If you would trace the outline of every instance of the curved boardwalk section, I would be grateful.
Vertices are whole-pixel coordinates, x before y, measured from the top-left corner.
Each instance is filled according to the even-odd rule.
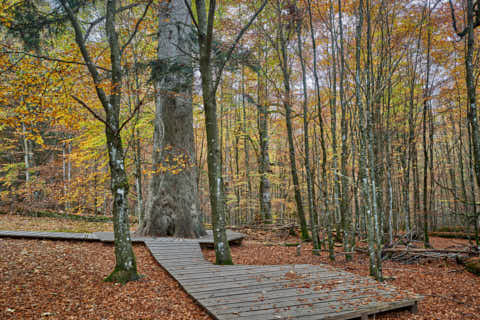
[[[185,290],[216,319],[322,319],[367,319],[369,315],[404,308],[415,310],[420,297],[400,291],[391,286],[379,283],[369,278],[359,276],[323,265],[246,266],[248,265],[222,266],[214,265],[204,259],[199,244],[194,240],[174,240],[163,238],[146,240],[145,243],[161,266],[180,283]]]
[[[391,286],[379,283],[369,278],[359,276],[324,265],[290,265],[268,266],[237,265],[231,266],[217,266],[205,260],[200,248],[200,244],[213,244],[213,238],[208,236],[200,239],[148,238],[132,238],[133,241],[144,242],[160,265],[181,284],[184,290],[209,312],[213,318],[222,320],[233,319],[247,320],[256,319],[367,319],[369,315],[405,308],[415,311],[420,297],[413,294],[400,291]],[[37,238],[59,240],[113,241],[113,234],[104,232],[91,234],[79,233],[61,233],[14,231],[0,231],[0,236],[7,237]],[[229,241],[241,241],[243,234],[229,232]]]

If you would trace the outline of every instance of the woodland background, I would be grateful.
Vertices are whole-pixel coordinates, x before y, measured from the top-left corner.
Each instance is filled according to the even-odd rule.
[[[465,75],[466,40],[454,33],[449,1],[369,1],[364,15],[365,23],[358,34],[358,1],[275,1],[270,2],[243,36],[231,61],[225,69],[217,92],[219,132],[228,225],[295,223],[299,209],[292,175],[297,174],[301,206],[317,212],[306,220],[318,219],[321,239],[327,238],[328,231],[350,229],[366,236],[371,207],[378,211],[378,227],[385,232],[385,242],[391,242],[395,234],[405,232],[428,241],[427,232],[461,230],[478,241],[478,185],[475,179],[474,149]],[[110,215],[112,208],[104,126],[91,113],[102,115],[103,111],[78,49],[73,43],[68,25],[41,32],[42,46],[37,48],[39,39],[11,26],[16,14],[28,18],[28,12],[15,12],[17,0],[7,0],[0,7],[0,151],[0,199],[2,207],[9,211],[50,211],[75,214]],[[121,118],[128,121],[122,131],[127,172],[131,189],[129,197],[133,215],[141,217],[149,191],[154,113],[152,76],[156,52],[157,14],[158,3],[153,2],[142,21],[138,23],[148,1],[120,1],[128,9],[118,13],[117,29],[120,37],[128,38],[132,28],[137,28],[137,35],[125,51],[122,62],[125,66]],[[254,1],[224,1],[218,2],[215,30],[215,57],[221,60],[226,44],[231,42],[259,5]],[[210,224],[208,191],[206,139],[198,69],[194,85],[194,124],[200,200],[205,222]],[[88,49],[95,53],[95,64],[102,69],[110,65],[106,41],[97,24],[92,26]],[[453,4],[459,29],[465,25],[465,2],[456,0]],[[269,186],[270,208],[261,208],[262,183]],[[172,158],[172,163],[165,169],[174,174],[182,170],[182,160]],[[98,16],[102,6],[93,6],[83,11],[84,19]],[[373,203],[362,194],[362,188],[373,183]],[[473,58],[475,86],[478,78],[478,51],[475,47]],[[21,42],[18,36],[30,39],[30,43]],[[295,147],[289,149],[289,133]],[[367,175],[369,184],[361,185]],[[78,103],[79,98],[90,110]],[[290,131],[286,119],[291,121]]]

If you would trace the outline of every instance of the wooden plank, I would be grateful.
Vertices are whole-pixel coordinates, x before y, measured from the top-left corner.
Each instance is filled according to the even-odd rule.
[[[201,272],[207,273],[210,272],[220,273],[221,272],[228,272],[235,271],[235,267],[237,267],[238,272],[242,272],[241,271],[246,269],[250,269],[254,270],[256,266],[220,266],[212,264],[211,264],[207,266],[186,266],[180,267],[175,269],[175,273],[177,277],[185,276],[193,274],[197,274]]]
[[[214,265],[213,263],[209,269],[204,271],[206,275],[209,272],[216,272],[215,275],[220,275],[220,272],[229,272],[233,271],[236,272],[240,272],[250,270],[254,273],[258,273],[258,269],[267,272],[276,268],[290,268],[288,269],[297,268],[301,268],[305,265],[291,265],[269,266],[247,265],[240,265],[228,266]],[[199,268],[195,268],[193,265],[192,268],[185,268],[185,271],[179,272],[183,275],[194,274],[201,274],[203,267]],[[309,266],[311,265],[306,265]]]
[[[195,258],[200,258],[204,260],[205,260],[202,254],[193,251],[187,252],[167,252],[155,250],[150,251],[152,254],[157,256],[160,258],[186,258],[190,257]]]
[[[213,311],[216,315],[226,315],[226,317],[232,314],[236,315],[246,312],[265,311],[268,313],[268,310],[282,309],[286,310],[290,308],[296,307],[298,308],[314,306],[317,310],[317,314],[321,312],[330,313],[332,309],[337,311],[356,310],[365,309],[360,303],[369,299],[373,299],[378,296],[375,294],[370,293],[362,296],[345,295],[342,300],[338,295],[336,298],[326,299],[320,301],[314,298],[308,299],[300,299],[293,297],[280,301],[251,304],[249,305],[234,305],[210,307],[208,309]],[[382,298],[386,299],[393,298],[393,295],[382,295]]]
[[[406,308],[410,308],[418,303],[416,300],[407,300],[403,301],[392,302],[387,304],[378,304],[374,307],[366,307],[361,310],[349,311],[337,312],[333,315],[326,315],[323,319],[333,320],[346,319],[355,319],[360,318],[367,320],[369,315],[373,315],[384,312],[389,311],[402,309]],[[303,320],[317,320],[319,315],[309,315],[311,316],[303,315],[299,315],[292,318],[295,319],[301,318]]]
[[[217,269],[220,271],[213,273],[208,272],[194,273],[190,273],[183,276],[178,276],[178,278],[191,280],[193,282],[212,279],[217,279],[222,282],[227,281],[233,281],[230,279],[238,279],[252,277],[266,277],[280,274],[284,274],[292,270],[297,273],[300,272],[311,271],[306,267],[298,267],[294,269],[289,266],[275,266],[270,268],[263,266],[257,266],[257,268],[243,269],[235,269],[223,271],[222,269]]]
[[[199,298],[215,298],[224,296],[229,295],[233,295],[255,293],[260,293],[273,291],[280,290],[288,288],[288,285],[283,284],[279,285],[275,283],[271,283],[267,284],[247,287],[231,288],[220,290],[209,291],[199,292],[194,295]],[[307,287],[299,285],[294,288],[303,289]],[[350,281],[355,280],[355,278],[348,280]]]
[[[321,319],[327,318],[329,314],[331,318],[340,317],[336,319],[352,319],[344,317],[347,315],[352,316],[352,314],[373,314],[378,312],[396,304],[395,308],[405,307],[415,303],[410,300],[401,301],[396,303],[377,303],[371,296],[366,298],[358,298],[350,300],[353,305],[339,304],[332,304],[320,302],[304,305],[295,305],[284,307],[270,309],[251,311],[238,312],[230,314],[218,314],[213,312],[214,315],[223,320],[236,319],[246,319],[265,320],[276,319],[299,318],[304,319],[307,317]],[[343,313],[341,316],[337,313]]]
[[[254,280],[248,280],[236,283],[237,282],[230,282],[222,284],[216,284],[218,283],[211,284],[207,282],[202,285],[198,284],[196,285],[192,285],[186,284],[185,287],[188,290],[193,293],[216,291],[215,292],[223,293],[226,291],[231,291],[247,287],[251,289],[269,287],[273,285],[276,287],[284,287],[293,286],[298,287],[310,285],[310,282],[317,280],[334,279],[339,277],[339,275],[323,275],[323,276],[313,273],[301,279],[292,279],[292,280],[280,277],[279,278],[261,282]]]
[[[255,303],[259,302],[272,303],[277,301],[281,301],[292,298],[301,299],[319,299],[323,300],[328,299],[331,297],[341,297],[346,294],[355,295],[376,292],[388,294],[396,294],[396,291],[388,288],[383,290],[378,290],[377,286],[370,286],[360,287],[353,285],[347,285],[337,288],[318,288],[313,286],[309,288],[282,288],[278,290],[266,291],[246,294],[234,295],[227,295],[215,298],[199,298],[203,305],[210,307],[220,306],[224,306],[232,304],[238,305],[246,303]]]
[[[0,237],[28,238],[39,239],[64,240],[87,240],[94,241],[98,240],[96,237],[86,233],[79,233],[57,232],[53,232],[31,231],[16,231],[0,230]]]
[[[199,286],[203,283],[208,283],[211,285],[215,283],[230,287],[230,283],[236,283],[241,282],[246,284],[250,283],[257,284],[264,284],[272,282],[278,283],[281,281],[289,281],[296,280],[300,282],[304,282],[310,279],[319,280],[343,277],[342,273],[334,273],[321,270],[300,270],[296,272],[298,279],[293,279],[288,277],[289,271],[280,270],[282,271],[276,271],[256,273],[248,273],[244,274],[232,273],[227,276],[196,279],[188,279],[188,283],[193,286]],[[187,280],[186,278],[181,280]]]

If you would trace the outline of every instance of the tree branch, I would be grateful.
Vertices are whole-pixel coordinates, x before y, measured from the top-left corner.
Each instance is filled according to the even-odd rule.
[[[106,16],[102,16],[89,23],[89,26],[84,36],[84,41],[87,41],[89,35],[93,29],[93,27],[104,20],[105,20]],[[117,10],[116,9],[116,13],[119,13],[126,10],[136,7],[140,5],[140,3],[135,3],[133,4],[127,5],[122,7]]]
[[[114,133],[114,131],[111,127],[107,122],[107,121],[102,118],[92,109],[83,101],[77,97],[73,95],[70,96],[76,101],[83,107],[93,115],[93,117],[101,122],[106,126],[108,126]]]
[[[461,38],[462,38],[467,34],[468,30],[468,26],[464,28],[461,32],[459,32],[457,27],[454,8],[452,1],[453,0],[449,0],[450,10],[452,19],[452,23],[455,33]],[[473,25],[473,29],[474,29],[480,26],[480,12],[479,5],[478,1],[476,1],[473,6],[474,6],[473,10],[476,18]]]
[[[87,64],[84,62],[77,61],[73,60],[67,60],[41,55],[34,54],[26,52],[20,51],[4,51],[1,53],[12,54],[24,54],[24,55],[40,59],[56,62],[68,64],[73,64],[86,66]],[[97,68],[104,71],[108,72],[112,71],[108,69],[97,65],[93,65]]]
[[[61,0],[60,2],[62,6],[65,10],[71,23],[75,33],[75,40],[81,52],[82,56],[91,75],[95,85],[95,89],[103,107],[106,109],[109,103],[107,96],[104,90],[99,86],[101,82],[100,76],[97,68],[95,64],[94,64],[88,51],[82,34],[82,30],[78,20],[66,0]]]
[[[191,18],[196,28],[198,33],[201,33],[201,31],[196,20],[190,5],[187,0],[184,0],[185,5],[187,8],[189,12]]]
[[[452,24],[455,32],[458,36],[462,38],[466,35],[467,29],[466,27],[462,32],[460,32],[458,30],[455,16],[455,12],[454,7],[452,1],[453,0],[449,0],[450,9],[452,20]]]
[[[214,88],[215,92],[219,85],[221,77],[219,76],[221,75],[226,64],[230,59],[236,47],[246,31],[247,31],[254,21],[264,8],[268,2],[268,0],[264,0],[264,1],[260,7],[250,19],[248,23],[245,25],[237,36],[234,42],[231,46],[228,52],[226,57],[223,61],[219,68],[215,82]]]
[[[123,52],[128,46],[136,35],[138,31],[138,29],[141,23],[144,19],[147,13],[149,8],[153,2],[153,0],[150,0],[146,6],[144,11],[142,15],[136,24],[133,32],[127,41],[122,47],[120,51],[121,54],[123,54]]]
[[[133,111],[130,115],[121,125],[118,130],[117,134],[121,134],[120,133],[125,126],[135,115],[139,110],[144,101],[145,97],[138,102],[138,103]]]

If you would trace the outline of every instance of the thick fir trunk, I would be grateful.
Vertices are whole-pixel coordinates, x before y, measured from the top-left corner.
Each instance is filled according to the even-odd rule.
[[[158,57],[157,66],[153,72],[156,90],[155,95],[156,109],[153,150],[153,165],[154,171],[150,183],[146,211],[146,217],[139,230],[139,234],[146,236],[172,236],[186,238],[197,238],[205,234],[198,197],[197,174],[193,128],[192,92],[193,70],[191,58],[187,52],[191,52],[190,25],[190,16],[183,0],[175,0],[162,3],[159,10],[159,30]]]

